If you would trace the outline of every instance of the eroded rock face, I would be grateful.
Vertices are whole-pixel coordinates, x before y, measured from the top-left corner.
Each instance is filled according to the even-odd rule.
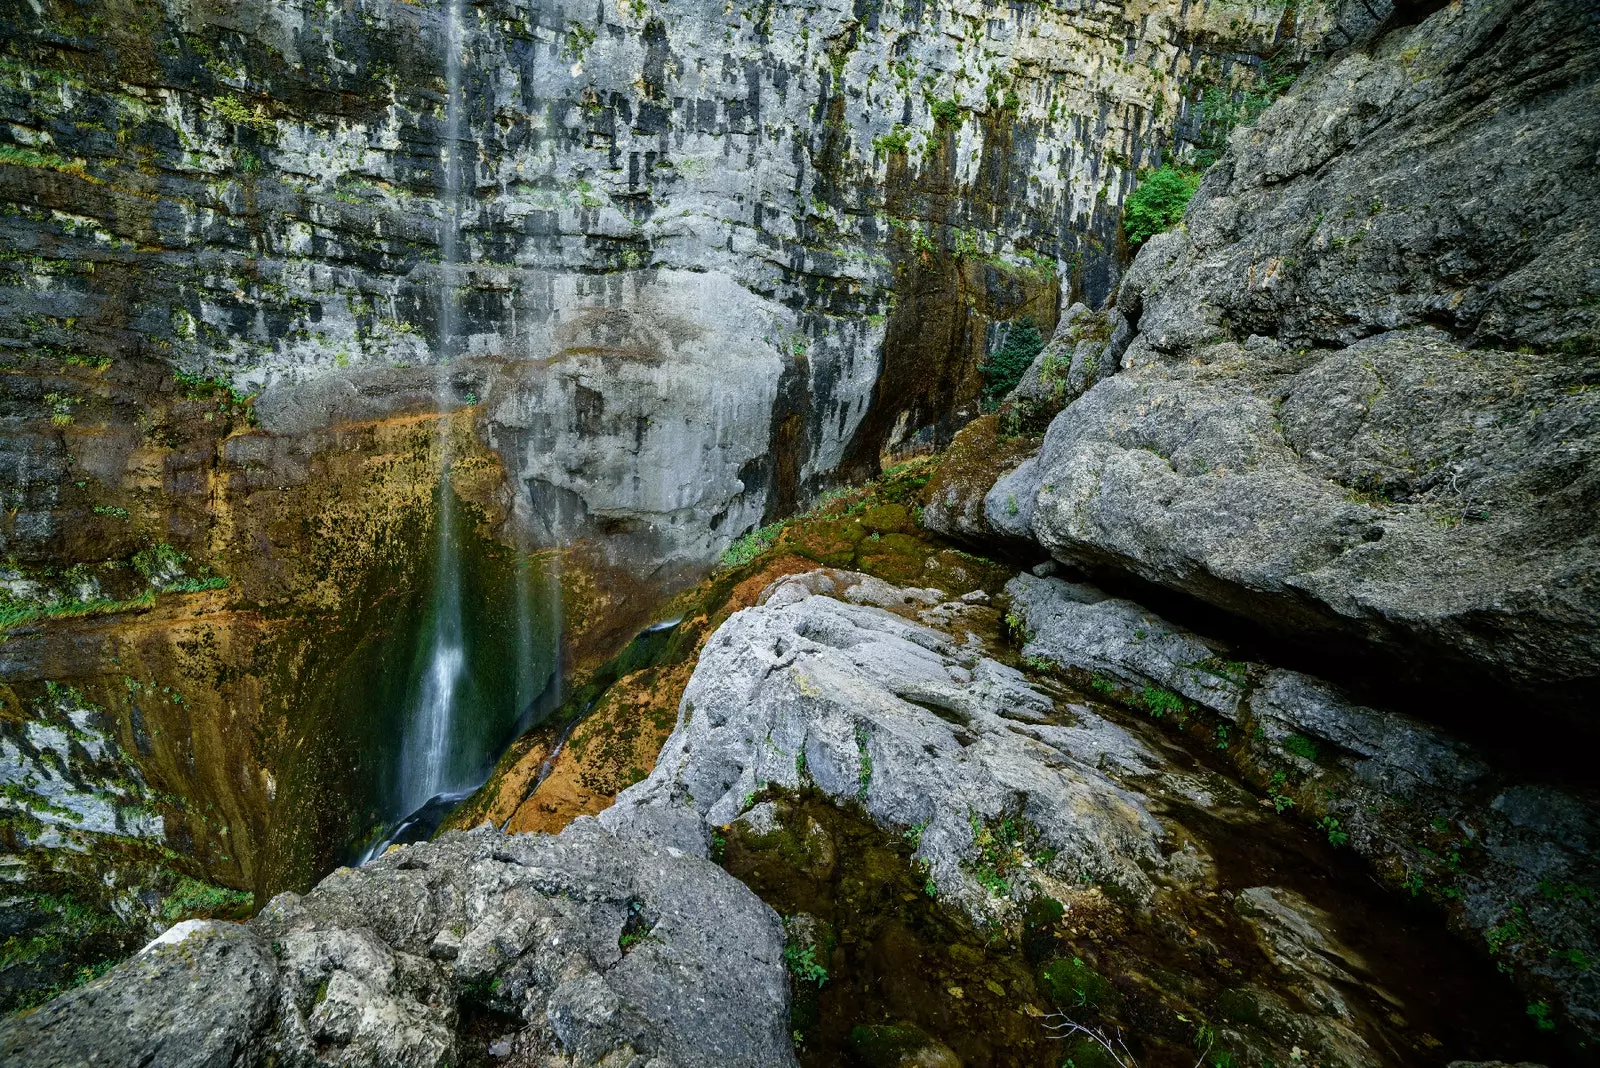
[[[1589,187],[1600,136],[1588,118],[1600,105],[1600,47],[1590,5],[1556,0],[1515,7],[1477,2],[1452,5],[1308,75],[1252,128],[1241,129],[1192,202],[1184,228],[1150,240],[1119,289],[1117,307],[1137,328],[1115,374],[1058,415],[1032,468],[988,496],[989,516],[1026,497],[1027,530],[1061,560],[1131,572],[1288,633],[1385,649],[1442,677],[1471,678],[1583,713],[1600,680],[1600,534],[1591,519],[1600,508],[1600,395],[1594,391],[1600,228]]]
[[[0,1060],[7,1064],[152,1063],[175,1065],[310,1063],[443,1066],[486,1053],[489,1042],[504,1043],[501,1055],[529,1065],[771,1066],[793,1064],[782,929],[776,916],[736,880],[704,861],[637,839],[621,842],[587,819],[557,836],[502,837],[488,829],[394,850],[362,871],[339,870],[306,896],[282,895],[248,925],[191,922],[177,927],[105,977],[34,1012],[0,1024]],[[499,1024],[470,1030],[471,1022],[493,1010]]]
[[[1253,79],[1256,53],[1303,63],[1326,34],[1343,43],[1337,12],[1287,19],[1275,8],[993,8],[973,3],[859,11],[846,2],[740,11],[707,1],[674,8],[511,1],[471,5],[370,0],[340,7],[111,1],[91,17],[57,0],[0,20],[8,51],[0,107],[10,125],[0,169],[6,243],[18,252],[0,274],[7,349],[21,388],[5,416],[31,424],[0,439],[0,453],[24,475],[8,493],[8,546],[30,555],[59,553],[67,477],[50,420],[91,417],[103,361],[173,367],[255,394],[266,426],[282,433],[434,403],[435,383],[415,369],[444,357],[464,361],[444,391],[448,406],[494,395],[480,431],[505,458],[522,534],[532,539],[634,533],[624,551],[668,570],[703,565],[765,513],[806,499],[844,463],[871,471],[881,449],[950,433],[977,392],[975,366],[995,321],[1026,314],[1054,323],[1060,264],[1078,258],[1078,285],[1099,300],[1115,285],[1118,208],[1140,169],[1197,136],[1190,86]],[[453,233],[460,264],[440,263]]]

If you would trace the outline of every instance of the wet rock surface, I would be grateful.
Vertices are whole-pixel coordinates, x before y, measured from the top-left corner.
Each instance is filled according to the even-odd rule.
[[[1194,725],[1281,809],[1314,820],[1332,841],[1362,854],[1398,892],[1439,905],[1454,926],[1482,945],[1549,1011],[1559,1010],[1591,1037],[1600,1029],[1600,978],[1587,963],[1600,956],[1600,909],[1590,888],[1600,881],[1600,794],[1562,787],[1495,766],[1489,754],[1410,716],[1363,706],[1324,681],[1300,673],[1232,659],[1226,648],[1168,622],[1129,601],[1112,598],[1092,586],[1022,574],[1006,587],[1025,640],[1022,653],[1067,669],[1094,690],[1119,695],[1152,717],[1173,724],[1212,714]]]
[[[341,869],[306,896],[281,895],[247,926],[198,922],[181,925],[103,978],[36,1011],[0,1023],[0,1060],[7,1064],[377,1064],[408,1066],[490,1063],[518,1065],[780,1065],[793,1063],[781,927],[773,913],[737,881],[707,862],[650,843],[617,840],[589,820],[558,836],[507,837],[485,830],[397,849],[360,871]]]
[[[1115,302],[1137,331],[1120,357],[1121,372],[1099,383],[1054,419],[1037,459],[987,498],[991,517],[1014,496],[1036,541],[1063,561],[1133,574],[1303,640],[1390,653],[1396,670],[1467,695],[1474,684],[1568,710],[1582,724],[1600,674],[1600,547],[1595,540],[1600,402],[1595,391],[1595,205],[1584,180],[1600,147],[1587,117],[1600,105],[1595,14],[1586,3],[1454,4],[1308,74],[1252,127],[1240,129],[1194,198],[1183,228],[1151,238],[1128,273]]]

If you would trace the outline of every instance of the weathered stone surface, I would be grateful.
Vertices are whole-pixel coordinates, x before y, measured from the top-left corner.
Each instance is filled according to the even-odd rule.
[[[37,1011],[0,1023],[0,1054],[6,1064],[155,1063],[182,1065],[267,1063],[418,1066],[458,1064],[466,1051],[461,1027],[472,1014],[489,1008],[521,1021],[494,1039],[529,1065],[767,1066],[793,1064],[782,929],[776,916],[740,883],[707,862],[647,841],[619,841],[587,819],[557,836],[502,836],[486,829],[394,850],[359,872],[341,868],[306,896],[280,895],[250,925],[184,924],[100,980]]]
[[[767,591],[764,604],[735,614],[708,643],[684,696],[678,725],[648,779],[622,793],[601,820],[619,827],[659,811],[691,810],[715,827],[739,817],[750,795],[771,784],[793,788],[811,784],[841,802],[858,801],[885,827],[922,827],[917,855],[936,887],[976,917],[1003,914],[1009,903],[977,880],[975,838],[986,824],[1009,816],[1034,830],[1032,851],[1055,850],[1039,873],[1071,881],[1088,879],[1136,899],[1148,899],[1163,868],[1164,829],[1147,811],[1141,796],[1120,786],[1110,775],[1147,772],[1149,757],[1139,741],[1085,707],[1073,707],[1070,725],[1054,722],[1054,704],[1015,671],[983,656],[976,638],[959,644],[950,635],[871,605],[845,603],[816,589],[844,584],[833,577],[812,575],[780,580]],[[914,605],[923,591],[911,590],[894,599]]]
[[[1511,5],[1481,1],[1449,6],[1309,74],[1251,128],[1242,128],[1191,204],[1184,228],[1151,239],[1124,280],[1116,306],[1137,327],[1118,374],[1091,389],[1056,418],[1031,472],[1031,533],[1061,560],[1126,571],[1194,595],[1285,633],[1386,648],[1438,679],[1475,679],[1582,713],[1600,678],[1600,534],[1591,518],[1600,508],[1600,395],[1594,391],[1600,225],[1587,182],[1600,141],[1589,116],[1600,106],[1600,34],[1590,5],[1568,0]],[[1011,484],[989,494],[989,515],[1018,493]]]
[[[175,928],[106,976],[28,1013],[0,1021],[0,1064],[38,1068],[66,1068],[85,1064],[126,1065],[158,1064],[184,1068],[261,1063],[263,1035],[271,1019],[279,973],[278,962],[261,938],[246,926],[192,920]]]
[[[1017,575],[1005,588],[1024,632],[1023,656],[1041,657],[1061,667],[1109,677],[1136,688],[1152,684],[1172,690],[1212,710],[1232,715],[1243,695],[1243,689],[1222,657],[1223,647],[1170,624],[1132,601],[1112,598],[1095,587],[1025,574]]]
[[[770,508],[791,509],[850,461],[868,470],[882,449],[950,430],[977,390],[975,363],[996,320],[1034,311],[1054,323],[1059,265],[1078,256],[1080,286],[1097,300],[1115,285],[1118,212],[1140,169],[1195,136],[1188,86],[1226,77],[1248,85],[1262,50],[1304,60],[1336,22],[1334,13],[1284,20],[1277,8],[995,9],[974,2],[862,12],[839,0],[742,12],[708,0],[683,7],[431,3],[367,0],[343,7],[108,1],[91,18],[61,0],[0,17],[8,62],[0,86],[8,134],[0,167],[1,231],[16,254],[0,271],[4,348],[26,386],[5,412],[19,422],[0,441],[19,473],[6,545],[29,556],[60,554],[64,468],[50,420],[90,406],[102,360],[178,368],[254,394],[269,427],[303,426],[311,415],[390,414],[435,392],[412,368],[445,356],[462,361],[444,391],[447,405],[494,395],[480,432],[503,451],[523,535],[635,533],[623,548],[670,570],[703,565]],[[683,466],[662,487],[642,455]],[[460,88],[445,100],[448,54],[459,56]],[[440,264],[450,234],[460,263]]]
[[[1591,1036],[1600,1032],[1600,979],[1586,963],[1600,958],[1600,904],[1589,890],[1600,878],[1600,796],[1555,786],[1496,768],[1490,757],[1439,728],[1394,712],[1361,706],[1324,681],[1296,672],[1227,659],[1227,650],[1120,599],[1110,599],[1092,587],[1023,574],[1007,585],[1013,609],[1028,634],[1024,654],[1109,681],[1136,707],[1169,720],[1205,709],[1219,716],[1221,746],[1245,773],[1267,789],[1274,804],[1314,819],[1331,840],[1360,852],[1399,891],[1437,901],[1460,931],[1483,943],[1535,998],[1545,999]]]

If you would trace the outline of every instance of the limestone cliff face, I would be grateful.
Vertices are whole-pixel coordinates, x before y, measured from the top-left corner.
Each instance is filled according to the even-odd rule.
[[[683,6],[494,3],[467,7],[452,43],[443,7],[375,0],[349,5],[124,3],[85,9],[61,2],[9,18],[1,105],[10,129],[0,179],[8,203],[7,334],[16,369],[54,382],[15,416],[71,414],[83,389],[72,358],[152,359],[256,393],[263,431],[286,434],[350,416],[350,395],[369,409],[393,369],[432,361],[439,346],[438,286],[454,288],[461,320],[444,347],[480,369],[457,383],[464,394],[491,398],[479,431],[505,456],[524,530],[546,537],[632,532],[627,555],[667,569],[697,566],[773,508],[800,500],[847,461],[864,470],[884,447],[947,432],[971,398],[988,323],[1026,312],[1053,322],[1057,282],[1097,299],[1115,284],[1118,208],[1136,173],[1199,132],[1190,96],[1203,84],[1250,81],[1259,52],[1300,60],[1329,25],[1270,5],[1107,5],[991,9],[978,4]],[[47,439],[21,449],[13,548],[48,553],[62,529]],[[446,113],[444,56],[461,52],[462,196],[457,217],[439,199]],[[441,282],[441,229],[459,219],[463,271]]]

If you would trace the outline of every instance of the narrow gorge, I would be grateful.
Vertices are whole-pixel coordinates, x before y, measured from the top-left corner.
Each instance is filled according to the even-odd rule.
[[[1600,1065],[1600,279],[1600,10],[1589,0],[615,0],[0,0],[0,1065],[1237,1068]]]

